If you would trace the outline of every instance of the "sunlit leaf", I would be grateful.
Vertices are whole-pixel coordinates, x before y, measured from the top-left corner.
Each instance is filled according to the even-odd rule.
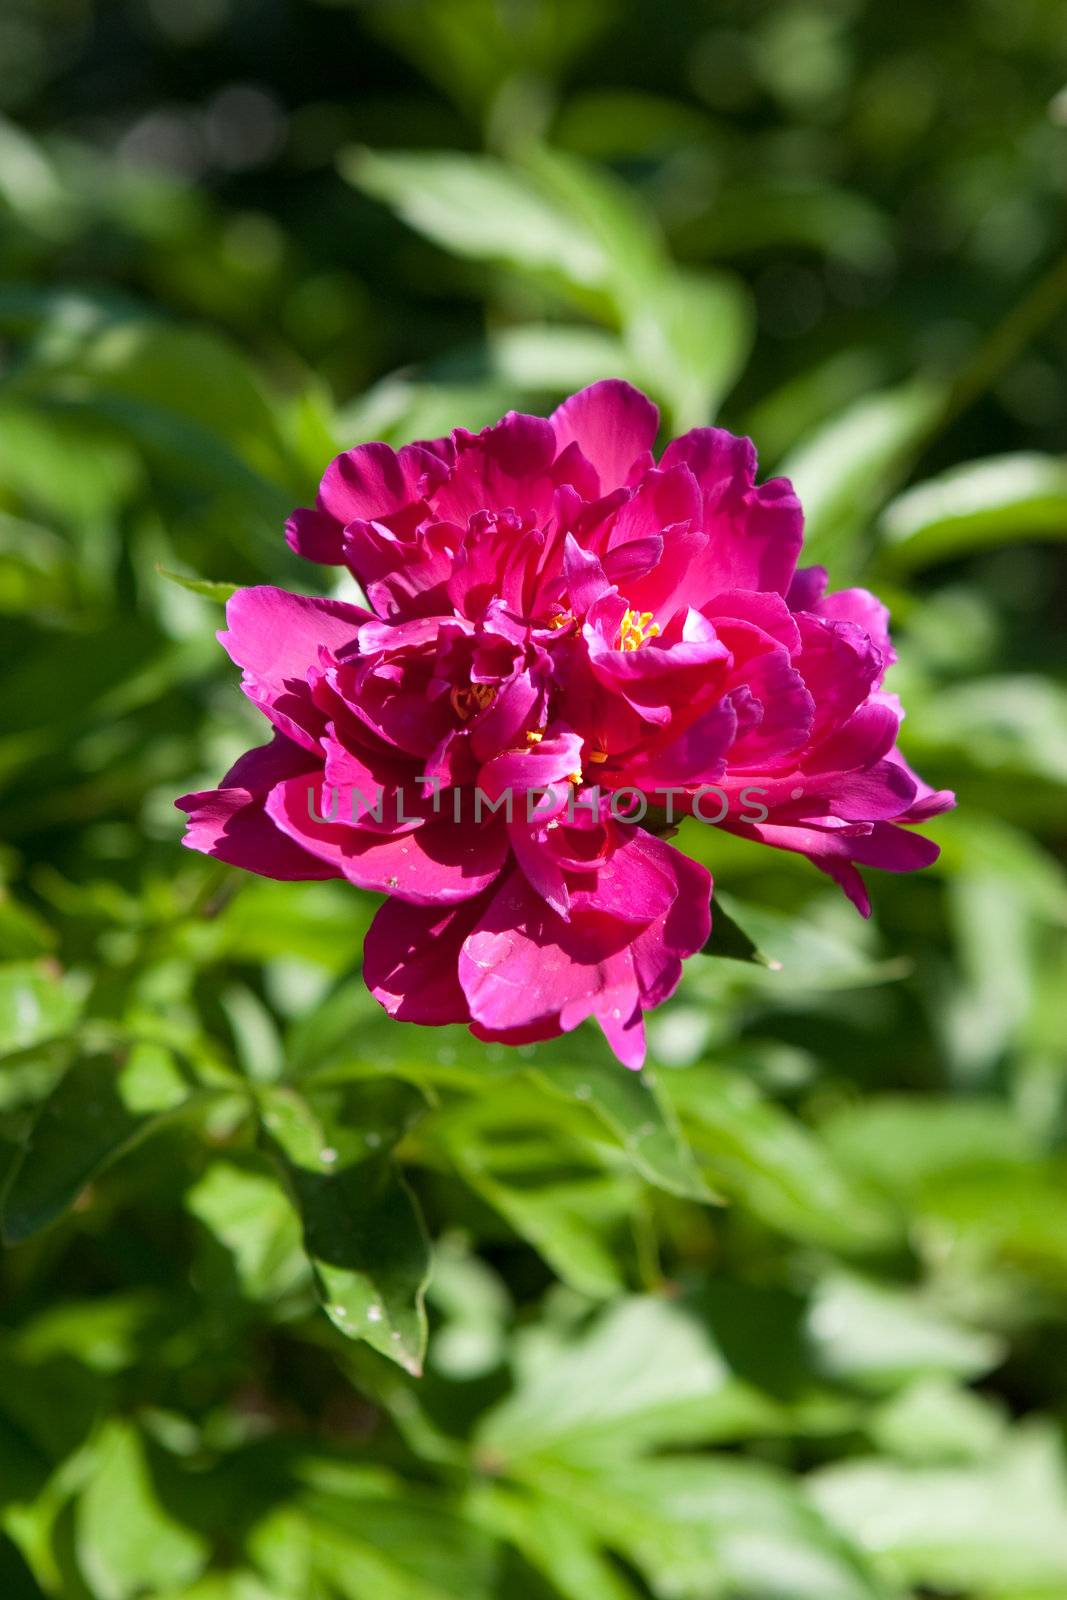
[[[172,572],[157,564],[157,571],[159,576],[190,592],[223,604],[238,590],[239,584],[193,578]]]
[[[857,570],[874,515],[894,486],[893,475],[903,469],[932,424],[944,399],[939,387],[927,382],[915,381],[905,386],[862,399],[817,429],[814,435],[793,449],[778,470],[792,482],[805,510],[805,560],[829,565],[832,577],[846,579]]]
[[[493,365],[505,382],[525,390],[564,395],[604,378],[617,377],[636,379],[632,358],[618,339],[603,331],[578,325],[549,323],[503,328],[491,336],[490,348]]]
[[[626,324],[627,343],[646,387],[667,400],[672,430],[679,432],[714,421],[720,403],[742,371],[753,337],[753,312],[743,284],[728,275],[664,270],[654,288],[637,296]]]
[[[757,1595],[768,1600],[888,1600],[892,1593],[857,1551],[807,1504],[799,1488],[784,1475],[753,1461],[679,1456],[630,1464],[594,1478],[556,1467],[537,1467],[532,1480],[641,1570],[654,1591],[691,1600],[708,1595]]]
[[[648,1067],[638,1074],[621,1071],[617,1063],[592,1056],[584,1062],[567,1059],[569,1049],[544,1050],[532,1075],[561,1094],[593,1111],[618,1139],[629,1160],[645,1178],[668,1191],[691,1199],[708,1200],[711,1196],[669,1104],[662,1093],[655,1073]]]
[[[883,1563],[887,1571],[907,1583],[983,1595],[999,1595],[1010,1588],[1054,1589],[1067,1585],[1067,1484],[1060,1440],[1039,1425],[1022,1431],[987,1464],[966,1467],[910,1468],[871,1459],[827,1467],[809,1480],[813,1500],[832,1523]]]
[[[817,1289],[807,1321],[819,1366],[832,1375],[875,1389],[892,1389],[921,1376],[942,1375],[971,1380],[984,1375],[1001,1361],[1005,1348],[995,1336],[966,1326],[917,1293],[839,1273],[826,1279]]]
[[[382,153],[365,150],[348,152],[341,161],[342,174],[358,187],[393,206],[405,221],[452,253],[482,260],[501,261],[525,271],[546,270],[573,284],[587,289],[602,286],[610,273],[610,262],[601,244],[588,228],[583,230],[567,212],[550,201],[534,181],[520,171],[490,157],[437,153]]]
[[[647,1298],[619,1298],[584,1331],[566,1337],[549,1329],[530,1330],[521,1346],[516,1390],[483,1416],[476,1437],[488,1463],[543,1456],[589,1461],[611,1459],[658,1444],[743,1437],[781,1428],[785,1413],[780,1403],[734,1374],[715,1338],[712,1312],[705,1306]]]
[[[970,462],[905,492],[887,507],[881,522],[885,552],[895,565],[914,568],[991,546],[998,546],[1029,538],[1067,539],[1067,462],[1056,457],[1020,453]]]
[[[208,1553],[203,1539],[165,1510],[154,1484],[143,1442],[131,1424],[112,1419],[96,1442],[93,1474],[77,1505],[75,1536],[79,1562],[95,1593],[103,1600],[131,1600],[147,1591],[159,1593],[180,1587],[193,1579],[204,1566]]]
[[[761,1096],[755,1085],[736,1074],[701,1066],[665,1074],[663,1082],[693,1145],[706,1164],[709,1181],[774,1228],[791,1236],[854,1251],[876,1250],[892,1243],[899,1227],[892,1210],[848,1174],[824,1143],[797,1119]]]
[[[87,1056],[75,1062],[43,1105],[9,1178],[3,1202],[3,1237],[10,1243],[21,1242],[58,1219],[78,1198],[88,1183],[128,1149],[175,1117],[196,1111],[212,1094],[189,1083],[166,1050],[153,1045],[136,1046],[125,1061],[106,1054]]]
[[[430,1119],[426,1133],[446,1151],[448,1161],[467,1184],[574,1289],[599,1299],[618,1291],[623,1282],[617,1247],[629,1230],[638,1181],[624,1152],[613,1149],[614,1139],[604,1137],[604,1124],[589,1104],[570,1093],[549,1096],[529,1083],[498,1083],[490,1095],[473,1097]]]
[[[68,1032],[77,1018],[80,1008],[80,999],[75,985],[65,981],[45,964],[26,962],[0,963],[0,1056],[8,1052],[22,1050]],[[0,900],[0,930],[5,903]]]
[[[290,1089],[262,1089],[261,1118],[268,1147],[279,1161],[302,1222],[305,1249],[311,1261],[320,1300],[334,1326],[349,1337],[361,1338],[414,1374],[420,1373],[426,1342],[424,1295],[430,1268],[429,1245],[417,1203],[388,1151],[417,1112],[418,1097],[394,1084],[368,1085],[363,1096],[351,1090],[339,1099],[320,1099],[314,1106]]]
[[[242,1290],[252,1298],[276,1300],[302,1281],[304,1268],[298,1219],[287,1196],[274,1179],[264,1173],[242,1167],[228,1161],[215,1161],[186,1195],[187,1206],[231,1255]]]
[[[715,896],[712,914],[713,922],[711,935],[703,948],[702,954],[744,962],[753,962],[772,970],[781,970],[781,963],[766,955],[726,908],[721,896]]]
[[[532,1566],[541,1572],[564,1600],[635,1600],[635,1589],[599,1547],[598,1539],[566,1506],[533,1494],[517,1493],[501,1485],[484,1484],[471,1496],[470,1515],[517,1546]]]

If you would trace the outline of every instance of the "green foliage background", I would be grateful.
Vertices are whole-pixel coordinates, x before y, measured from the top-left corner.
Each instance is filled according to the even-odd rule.
[[[1067,1596],[1067,1356],[1065,693],[1067,17],[1059,0],[722,0],[363,0],[8,0],[0,26],[0,959],[0,1165],[7,1250],[0,1273],[0,1594],[88,1600],[891,1600],[928,1595],[1053,1600]],[[698,958],[652,1028],[652,1068],[639,1080],[610,1062],[591,1031],[518,1053],[389,1023],[360,987],[358,953],[373,906],[350,887],[247,879],[180,851],[173,795],[212,782],[261,731],[214,639],[220,583],[322,581],[285,552],[280,525],[338,448],[480,424],[607,374],[629,375],[656,395],[671,430],[716,418],[756,437],[765,469],[792,473],[807,504],[810,556],[891,599],[910,756],[962,802],[936,829],[942,861],[918,879],[877,878],[870,926],[806,865],[696,827],[682,841],[713,868],[724,908],[773,962]],[[210,581],[183,589],[158,568]]]

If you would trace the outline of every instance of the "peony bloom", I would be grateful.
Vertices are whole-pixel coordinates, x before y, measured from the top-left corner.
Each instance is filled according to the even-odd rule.
[[[387,896],[366,939],[365,982],[390,1015],[423,1024],[467,1023],[479,1038],[520,1043],[552,1037],[593,1016],[625,1065],[644,1059],[643,1013],[673,993],[684,961],[709,938],[711,875],[665,841],[666,820],[690,812],[739,834],[806,855],[868,913],[859,865],[909,872],[935,860],[937,847],[906,829],[953,804],[912,773],[895,748],[901,707],[880,685],[892,655],[884,606],[862,589],[828,593],[823,570],[795,568],[802,543],[802,510],[787,480],[755,484],[756,456],[750,441],[707,427],[672,441],[656,463],[657,408],[627,383],[605,380],[569,398],[549,419],[510,413],[493,427],[399,449],[371,442],[339,456],[326,471],[315,508],[295,512],[286,530],[291,548],[313,561],[348,567],[371,607],[259,587],[234,594],[221,642],[243,673],[244,690],[274,727],[272,742],[243,756],[215,791],[184,796],[188,846],[281,880],[340,877]]]

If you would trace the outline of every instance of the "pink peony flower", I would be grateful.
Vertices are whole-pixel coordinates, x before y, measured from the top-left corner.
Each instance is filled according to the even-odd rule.
[[[909,872],[935,860],[937,847],[900,825],[923,821],[954,803],[919,780],[895,749],[901,707],[880,685],[892,655],[885,608],[863,589],[828,593],[821,568],[795,569],[802,542],[802,510],[787,480],[756,484],[753,445],[720,429],[696,429],[671,443],[656,463],[657,408],[625,382],[603,381],[571,397],[548,419],[510,413],[495,426],[397,450],[373,442],[340,455],[326,471],[315,508],[294,513],[286,537],[301,556],[350,569],[372,608],[260,586],[233,595],[221,641],[243,673],[243,689],[274,726],[273,742],[242,757],[217,789],[178,800],[190,817],[185,843],[227,862],[278,879],[341,878],[387,896],[366,939],[365,981],[390,1015],[423,1024],[465,1023],[482,1039],[519,1043],[552,1037],[594,1016],[623,1063],[639,1067],[644,1057],[643,1013],[674,992],[684,960],[708,940],[712,877],[664,840],[665,818],[692,812],[738,834],[806,855],[868,913],[859,864]]]

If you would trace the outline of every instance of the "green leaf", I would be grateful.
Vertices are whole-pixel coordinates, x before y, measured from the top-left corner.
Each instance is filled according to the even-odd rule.
[[[873,1414],[867,1426],[867,1433],[879,1452],[922,1465],[983,1461],[1003,1442],[1006,1429],[1006,1408],[987,1396],[975,1393],[949,1380],[935,1376],[920,1379],[891,1397]]]
[[[1067,869],[1058,856],[1021,828],[996,816],[982,814],[973,807],[938,818],[939,870],[947,875],[964,874],[973,877],[1000,875],[1010,880],[1013,893],[1023,900],[1032,915],[1067,927]]]
[[[1002,869],[958,877],[948,885],[948,909],[954,933],[961,978],[944,1000],[936,1021],[948,1062],[962,1082],[982,1082],[1017,1036],[1031,1009],[1036,948],[1035,932],[1024,900]]]
[[[480,1484],[467,1502],[468,1516],[516,1546],[533,1568],[541,1572],[563,1600],[637,1600],[633,1586],[598,1547],[598,1540],[576,1517],[571,1516],[568,1507],[533,1494],[521,1493],[502,1485]]]
[[[84,1057],[71,1066],[42,1107],[11,1172],[3,1201],[3,1238],[9,1243],[19,1243],[56,1221],[76,1201],[88,1183],[142,1139],[174,1119],[206,1104],[211,1095],[185,1080],[169,1052],[158,1045],[136,1045],[125,1060],[110,1053]]]
[[[781,971],[782,963],[766,955],[727,910],[721,895],[716,895],[713,902],[712,915],[712,932],[701,953],[705,955],[758,964],[773,971]]]
[[[311,1502],[310,1546],[313,1572],[328,1585],[328,1592],[353,1600],[486,1600],[494,1596],[495,1548],[482,1530],[453,1514],[435,1495],[407,1492],[315,1497]]]
[[[618,1244],[630,1229],[638,1187],[627,1157],[603,1136],[603,1122],[577,1097],[549,1096],[529,1082],[499,1081],[491,1094],[473,1096],[432,1116],[424,1131],[466,1183],[575,1290],[600,1300],[620,1289],[622,1281]]]
[[[993,1181],[1001,1168],[1010,1172],[1025,1169],[1040,1152],[1003,1101],[991,1096],[953,1099],[925,1094],[920,1096],[884,1095],[839,1110],[821,1124],[821,1134],[836,1158],[851,1171],[911,1205],[920,1204],[923,1190],[937,1181],[957,1176]]]
[[[264,962],[276,957],[299,958],[335,974],[347,973],[358,960],[374,909],[371,899],[350,885],[330,882],[272,882],[236,875],[232,881],[239,890],[210,925],[211,944],[205,939],[209,960],[228,959],[244,962]],[[347,978],[347,991],[354,991],[367,1014],[374,1014],[374,1006],[355,979]],[[314,1014],[306,1019],[309,1026],[315,1025]],[[208,930],[197,928],[197,936],[205,936]]]
[[[664,267],[652,287],[637,294],[626,318],[625,339],[644,384],[667,401],[672,429],[677,433],[712,422],[721,402],[743,370],[753,341],[754,319],[750,299],[742,283],[727,274],[684,272]]]
[[[417,1113],[419,1097],[403,1085],[381,1083],[351,1086],[341,1094],[316,1097],[314,1103],[285,1088],[260,1090],[260,1115],[268,1147],[279,1163],[301,1218],[305,1249],[312,1264],[318,1296],[332,1323],[348,1337],[362,1339],[416,1376],[421,1374],[426,1342],[425,1291],[432,1262],[420,1211],[389,1151]]]
[[[827,1467],[808,1480],[813,1501],[842,1532],[880,1560],[891,1575],[906,1584],[980,1596],[999,1595],[1012,1588],[1050,1588],[1054,1594],[1067,1590],[1067,1488],[1061,1442],[1054,1431],[1040,1424],[1019,1429],[1002,1451],[986,1464],[964,1467],[912,1468],[871,1459]]]
[[[90,386],[94,408],[125,418],[137,433],[139,417],[154,420],[176,440],[188,424],[184,437],[226,442],[249,471],[262,479],[284,483],[291,467],[287,445],[279,425],[278,412],[252,363],[233,343],[212,330],[143,318],[127,320],[90,337],[71,363],[72,370]]]
[[[531,1330],[520,1345],[517,1389],[482,1417],[477,1434],[478,1447],[488,1465],[542,1455],[586,1461],[612,1459],[656,1444],[741,1437],[783,1427],[783,1408],[734,1376],[717,1344],[706,1308],[650,1297],[617,1298],[582,1334],[569,1336],[547,1329]]]
[[[141,469],[131,448],[93,418],[79,415],[54,415],[9,396],[0,408],[0,484],[16,493],[33,512],[39,512],[62,528],[91,529],[100,540],[100,530],[123,504],[127,503],[139,484]],[[92,561],[92,553],[86,552],[85,560]]]
[[[809,1334],[821,1369],[835,1377],[877,1391],[892,1390],[923,1376],[946,1376],[969,1380],[985,1375],[1001,1361],[1006,1350],[1001,1340],[987,1332],[968,1327],[939,1308],[919,1292],[893,1288],[879,1282],[841,1273],[826,1277],[817,1288],[808,1317]]]
[[[1067,460],[1033,453],[1018,453],[972,461],[906,491],[886,508],[882,520],[883,551],[896,567],[911,568],[1030,538],[1067,539]]]
[[[945,1244],[954,1245],[957,1259],[966,1255],[974,1266],[985,1259],[1038,1279],[1047,1278],[1058,1291],[1067,1281],[1067,1192],[1064,1185],[1062,1163],[1033,1163],[1024,1168],[985,1172],[974,1170],[943,1179],[926,1187],[917,1208],[923,1221],[918,1237],[928,1241],[934,1259]]]
[[[139,1291],[127,1294],[113,1293],[105,1299],[82,1299],[55,1303],[22,1325],[10,1346],[20,1361],[36,1365],[67,1356],[97,1373],[118,1373],[135,1363],[139,1338],[159,1311],[159,1302],[151,1292]]]
[[[832,578],[856,572],[868,524],[936,417],[945,397],[938,386],[917,380],[905,386],[863,398],[824,425],[791,452],[779,470],[792,481],[805,511],[804,560],[829,565]]]
[[[306,1266],[301,1247],[299,1220],[285,1192],[271,1176],[221,1160],[212,1163],[186,1196],[187,1207],[231,1255],[242,1291],[252,1299],[276,1301],[303,1281]]]
[[[0,888],[0,960],[35,958],[53,950],[57,937],[52,928],[38,914],[11,897],[5,889]],[[3,967],[0,967],[0,987],[3,982]]]
[[[563,216],[570,231],[581,233],[594,241],[605,264],[604,284],[615,319],[627,325],[645,294],[655,294],[662,275],[671,271],[664,238],[652,211],[640,201],[633,189],[604,167],[589,163],[556,149],[541,144],[523,150],[523,170],[532,174],[540,189]]]
[[[63,979],[48,964],[25,961],[0,965],[0,1057],[9,1052],[22,1051],[70,1032],[82,1006],[75,985]]]
[[[493,369],[506,384],[536,393],[567,394],[603,378],[622,377],[635,381],[637,376],[630,356],[619,339],[604,331],[580,325],[543,323],[505,328],[490,334],[490,351]]]
[[[596,1475],[538,1463],[528,1475],[533,1484],[636,1566],[656,1593],[685,1600],[704,1600],[704,1596],[758,1596],[760,1600],[888,1600],[891,1593],[865,1561],[805,1500],[799,1487],[784,1474],[752,1461],[680,1456],[609,1467]]]
[[[952,1258],[974,1267],[982,1263],[1019,1268],[1062,1285],[1067,1273],[1067,1204],[1059,1162],[1043,1160],[1040,1140],[1012,1115],[1005,1103],[992,1097],[955,1100],[918,1097],[890,1097],[836,1113],[825,1125],[825,1137],[844,1166],[895,1195],[910,1208],[915,1236],[940,1264]],[[1018,1298],[1009,1282],[1009,1297]]]
[[[712,906],[712,945],[719,906],[744,928],[746,936],[769,958],[766,964],[749,961],[727,967],[718,962],[693,963],[685,971],[686,988],[717,1004],[735,988],[756,993],[762,1005],[810,1004],[812,996],[895,981],[910,974],[910,962],[901,956],[878,959],[878,930],[857,923],[855,912],[840,895],[823,895],[800,911],[786,912],[717,891]],[[715,866],[724,848],[720,830],[696,825],[683,833],[683,849]],[[806,862],[794,869],[806,872]]]
[[[909,718],[909,751],[919,760],[928,749],[977,770],[995,774],[998,778],[1015,775],[1038,778],[1060,786],[1067,782],[1067,691],[1053,678],[1034,673],[973,678],[965,682],[938,686],[936,693],[915,703]]]
[[[223,604],[238,590],[240,584],[188,577],[171,571],[157,563],[156,570],[161,577],[192,593],[211,599]]]
[[[44,1592],[39,1586],[17,1545],[5,1534],[0,1531],[0,1589],[7,1600],[45,1600]]]
[[[665,1074],[663,1082],[695,1149],[705,1162],[709,1181],[773,1228],[791,1236],[847,1251],[869,1251],[890,1246],[898,1236],[899,1224],[893,1210],[846,1171],[819,1137],[788,1113],[764,1098],[749,1079],[701,1065]]]
[[[639,1073],[625,1071],[615,1060],[605,1061],[591,1054],[584,1063],[566,1059],[574,1044],[564,1040],[558,1050],[543,1050],[530,1076],[566,1099],[588,1107],[616,1137],[624,1152],[640,1174],[656,1186],[685,1198],[708,1201],[712,1196],[680,1128],[672,1107],[662,1094],[656,1073],[648,1066]]]
[[[485,1262],[465,1248],[461,1235],[452,1235],[436,1242],[433,1275],[426,1295],[441,1319],[429,1353],[434,1370],[456,1380],[484,1375],[501,1364],[506,1350],[506,1330],[512,1315],[511,1299],[500,1278]]]
[[[177,1521],[160,1505],[141,1438],[132,1425],[114,1419],[107,1423],[96,1444],[92,1475],[77,1504],[75,1540],[79,1563],[98,1600],[132,1600],[145,1592],[166,1593],[191,1582],[205,1566],[208,1552],[202,1537]]]
[[[551,201],[528,175],[492,157],[444,153],[384,153],[350,149],[339,160],[343,177],[365,192],[389,204],[408,224],[453,254],[474,259],[501,262],[525,272],[546,271],[582,289],[601,287],[611,277],[611,264],[605,249],[590,229],[583,229],[567,211]]]
[[[177,1589],[167,1589],[164,1594],[158,1591],[161,1600],[279,1600],[278,1594],[267,1589],[252,1572],[242,1569],[233,1569],[228,1571],[208,1573],[191,1585]]]

